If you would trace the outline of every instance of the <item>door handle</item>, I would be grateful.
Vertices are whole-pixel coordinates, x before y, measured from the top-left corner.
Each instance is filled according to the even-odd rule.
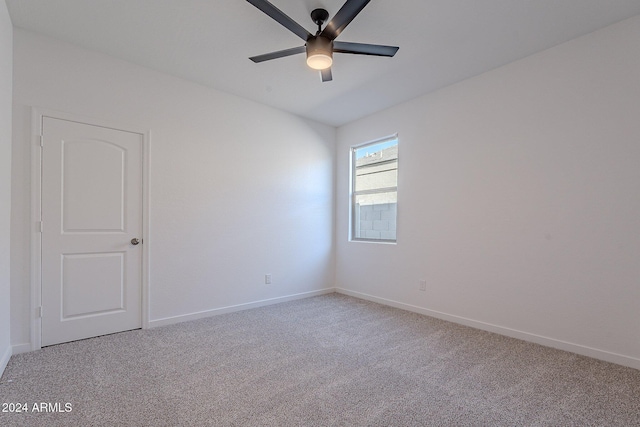
[[[134,245],[138,245],[141,241],[137,238],[133,238],[132,240],[131,238],[131,244]]]

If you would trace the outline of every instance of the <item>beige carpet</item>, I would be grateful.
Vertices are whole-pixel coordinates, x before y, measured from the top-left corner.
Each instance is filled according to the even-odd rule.
[[[640,371],[473,329],[338,294],[332,294],[154,329],[133,331],[50,347],[34,352],[13,356],[0,382],[0,403],[27,403],[28,413],[0,413],[1,426],[465,426],[640,426]],[[45,402],[45,412],[33,412],[33,405]]]

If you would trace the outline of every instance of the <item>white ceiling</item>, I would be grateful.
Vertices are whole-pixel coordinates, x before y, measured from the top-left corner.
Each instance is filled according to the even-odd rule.
[[[342,33],[337,40],[401,46],[394,58],[335,54],[332,82],[322,83],[317,72],[307,68],[303,54],[256,64],[247,59],[251,56],[302,45],[303,41],[244,0],[5,0],[14,25],[205,85],[222,90],[334,126],[338,126],[398,103],[481,73],[640,13],[639,0],[372,0]],[[333,17],[345,0],[270,0],[273,4],[314,34],[316,29],[309,16],[311,10],[323,6]]]

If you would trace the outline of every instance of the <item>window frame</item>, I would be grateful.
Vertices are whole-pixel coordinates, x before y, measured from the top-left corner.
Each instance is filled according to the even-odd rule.
[[[398,198],[398,183],[396,179],[396,186],[392,187],[384,187],[367,190],[356,191],[356,151],[366,147],[392,141],[396,141],[396,145],[399,151],[399,139],[398,134],[393,134],[385,137],[359,144],[350,147],[350,182],[349,225],[349,241],[354,242],[364,242],[384,244],[397,244],[397,216],[395,220],[396,226],[396,239],[383,239],[356,237],[356,198],[361,195],[378,194],[394,192]],[[396,160],[397,165],[399,165],[399,154]],[[399,167],[396,165],[397,175],[399,172]],[[396,216],[397,214],[397,206],[398,202],[396,202]]]

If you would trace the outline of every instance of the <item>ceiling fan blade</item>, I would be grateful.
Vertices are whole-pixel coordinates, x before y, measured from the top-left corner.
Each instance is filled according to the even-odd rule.
[[[250,3],[262,11],[305,41],[312,36],[307,30],[277,8],[267,0],[246,0]]]
[[[344,53],[368,55],[378,56],[393,57],[400,47],[391,46],[357,43],[334,41],[333,48],[333,52]]]
[[[278,51],[256,56],[248,58],[256,63],[262,62],[270,60],[284,57],[306,52],[306,47],[304,46],[299,47]]]
[[[331,68],[328,68],[320,71],[321,77],[322,82],[332,81],[332,75]]]
[[[333,41],[344,29],[360,12],[369,2],[371,0],[347,0],[340,10],[336,14],[323,30],[321,36],[325,37]]]

